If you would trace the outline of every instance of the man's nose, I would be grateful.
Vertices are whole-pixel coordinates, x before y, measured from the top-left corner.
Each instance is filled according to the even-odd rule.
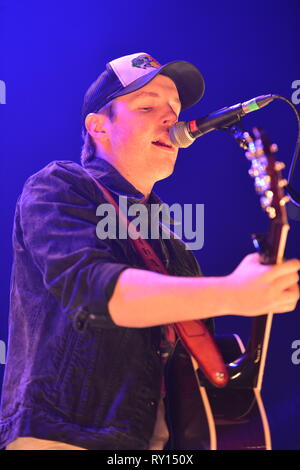
[[[168,106],[168,108],[165,112],[162,119],[164,125],[170,125],[168,126],[176,125],[174,124],[178,121],[178,117],[176,113],[171,106]]]

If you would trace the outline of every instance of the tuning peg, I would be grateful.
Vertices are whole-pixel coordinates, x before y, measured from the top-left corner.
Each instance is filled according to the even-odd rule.
[[[252,142],[253,140],[249,133],[246,131],[243,133],[243,138],[248,142]]]
[[[285,163],[277,161],[274,166],[275,166],[275,170],[278,171],[279,171],[285,168]]]
[[[248,174],[252,177],[255,177],[259,175],[259,171],[256,169],[251,168],[251,169],[248,170]]]
[[[262,146],[260,146],[256,148],[256,154],[258,157],[264,154],[264,151]]]
[[[285,187],[288,183],[289,182],[285,179],[281,179],[278,183],[278,186],[281,188]]]
[[[246,158],[249,160],[251,160],[256,157],[256,154],[250,151],[247,151],[245,154]]]
[[[265,193],[265,192],[270,189],[270,185],[271,179],[269,175],[263,175],[265,176],[255,178],[255,188],[258,194]]]
[[[283,206],[288,202],[290,201],[290,197],[287,195],[285,195],[280,201],[280,205]]]
[[[271,191],[266,192],[268,193],[272,193],[269,195],[267,195],[260,198],[262,208],[265,209],[271,206],[273,199],[273,192]]]
[[[275,143],[273,143],[270,147],[271,154],[272,153],[274,153],[278,151],[278,145]]]
[[[265,207],[267,208],[265,209],[271,219],[275,218],[276,216],[276,211],[274,207],[270,206],[269,207]]]

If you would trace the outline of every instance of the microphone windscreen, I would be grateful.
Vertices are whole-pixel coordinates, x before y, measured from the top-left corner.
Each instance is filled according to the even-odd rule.
[[[184,122],[180,121],[182,122],[178,122],[173,126],[169,129],[169,133],[170,139],[173,145],[180,148],[185,148],[190,146],[195,140],[195,138],[190,135],[188,131],[188,123]]]

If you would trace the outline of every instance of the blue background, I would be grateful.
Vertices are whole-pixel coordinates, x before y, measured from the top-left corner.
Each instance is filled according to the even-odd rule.
[[[94,1],[68,2],[13,1],[0,1],[0,79],[6,82],[6,104],[0,105],[1,197],[1,271],[0,340],[7,342],[7,323],[11,261],[11,233],[16,200],[27,177],[53,160],[67,159],[78,162],[82,143],[80,133],[82,98],[87,88],[103,69],[108,60],[135,52],[148,52],[162,63],[177,59],[189,60],[200,68],[206,81],[206,94],[199,104],[182,114],[182,119],[192,119],[265,93],[276,93],[292,99],[292,81],[300,79],[299,46],[300,30],[299,25],[300,1],[296,0],[275,1],[267,0],[212,2],[193,1],[176,3],[168,0],[115,2]],[[247,253],[253,251],[249,234],[266,230],[267,220],[261,209],[250,178],[247,173],[249,165],[242,152],[230,136],[220,131],[201,138],[189,149],[180,151],[174,174],[156,186],[156,190],[167,203],[205,203],[205,239],[203,249],[196,253],[205,275],[224,275],[230,273]],[[295,312],[275,317],[264,382],[263,393],[272,432],[274,449],[300,449],[300,365],[294,365],[291,360],[293,340],[300,339],[299,305]],[[297,135],[296,120],[290,108],[280,101],[244,118],[244,126],[249,130],[253,124],[264,126],[273,140],[279,145],[278,158],[289,166]],[[300,257],[299,239],[300,223],[300,210],[289,203],[290,229],[286,257]],[[246,340],[249,324],[246,318],[227,317],[217,322],[219,332],[236,330]],[[0,385],[2,380],[4,365],[0,365]]]

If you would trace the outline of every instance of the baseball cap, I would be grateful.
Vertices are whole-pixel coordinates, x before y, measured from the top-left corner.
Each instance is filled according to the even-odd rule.
[[[106,68],[91,85],[85,94],[82,111],[83,125],[83,131],[85,134],[85,118],[90,113],[98,111],[109,102],[115,98],[121,96],[131,93],[143,87],[159,74],[164,75],[172,79],[176,85],[181,103],[182,110],[190,107],[199,101],[203,96],[205,87],[205,83],[201,73],[194,65],[189,62],[180,60],[161,65],[158,61],[148,54],[141,52],[121,57],[111,61],[106,64]]]

